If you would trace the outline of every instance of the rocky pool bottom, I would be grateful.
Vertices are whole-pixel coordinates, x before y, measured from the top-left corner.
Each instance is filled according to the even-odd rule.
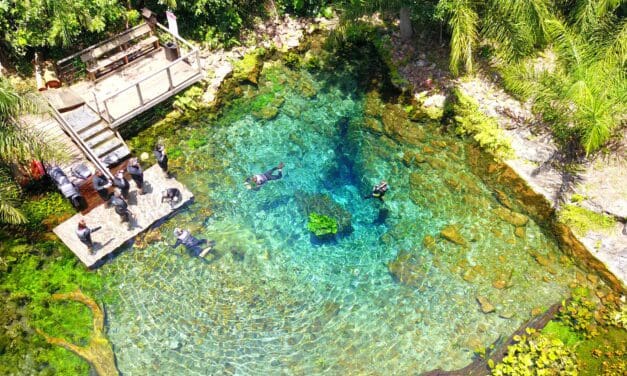
[[[491,191],[467,164],[476,151],[435,124],[409,120],[404,107],[383,101],[376,92],[362,92],[357,78],[348,71],[330,76],[289,69],[278,63],[265,63],[258,86],[241,86],[241,95],[216,119],[199,119],[167,133],[154,126],[131,141],[138,152],[147,151],[159,137],[167,144],[173,172],[196,195],[196,202],[98,270],[110,282],[102,294],[115,296],[107,307],[108,330],[120,371],[126,375],[163,374],[413,374],[438,368],[455,370],[471,362],[474,352],[515,331],[523,321],[569,295],[569,285],[585,277],[538,224],[521,212],[516,201],[502,192]],[[198,236],[216,240],[216,251],[205,260],[190,257],[183,249],[171,250],[173,227],[188,227]],[[328,240],[319,240],[306,228],[311,212],[336,219],[339,234]],[[241,184],[248,175],[266,170],[284,161],[284,177],[251,192]],[[362,198],[382,178],[391,186],[384,203]]]

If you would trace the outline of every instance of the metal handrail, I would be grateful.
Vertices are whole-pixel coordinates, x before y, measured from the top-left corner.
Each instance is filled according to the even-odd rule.
[[[174,34],[170,32],[170,30],[163,25],[159,23],[156,23],[157,26],[180,41],[187,46],[192,50],[198,49],[197,48],[186,40],[177,35]]]
[[[49,107],[52,109],[54,117],[55,117],[61,126],[75,142],[91,162],[109,178],[113,180],[113,176],[109,170],[92,151],[83,141],[73,128],[68,124],[62,116],[60,112],[49,103]]]

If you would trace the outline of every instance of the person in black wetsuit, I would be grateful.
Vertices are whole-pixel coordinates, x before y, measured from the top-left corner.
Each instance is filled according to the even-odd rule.
[[[143,171],[141,167],[138,162],[138,158],[131,158],[127,166],[127,170],[139,190],[139,194],[142,195],[146,192],[144,192],[143,184],[144,182]]]
[[[170,178],[171,176],[168,170],[168,157],[165,151],[165,147],[161,144],[157,144],[154,149],[153,152],[158,164],[166,175],[167,178]]]
[[[247,189],[251,189],[256,190],[262,185],[269,181],[281,179],[283,175],[282,174],[282,170],[285,165],[281,162],[278,166],[271,169],[261,174],[257,174],[249,177],[245,180],[245,185]],[[278,174],[273,176],[273,173],[278,170]]]
[[[210,241],[210,242],[206,239],[198,239],[191,235],[191,233],[187,230],[183,230],[179,228],[174,228],[174,234],[177,239],[174,245],[172,245],[172,248],[175,248],[182,244],[184,245],[189,253],[194,256],[203,257],[212,249],[215,244],[215,241]],[[208,245],[204,249],[200,247],[205,244]]]
[[[165,202],[169,203],[171,207],[177,206],[175,205],[182,201],[182,195],[179,189],[175,188],[169,188],[162,191],[162,195],[161,202]]]
[[[91,255],[94,253],[94,246],[91,237],[91,233],[101,228],[99,227],[93,229],[93,230],[87,227],[85,220],[81,219],[78,223],[78,227],[76,231],[77,236],[82,243],[86,245]]]
[[[128,199],[129,194],[130,186],[129,182],[125,179],[123,170],[119,170],[114,176],[113,181],[113,186],[119,189],[120,189],[122,196],[124,199]]]
[[[383,197],[387,191],[388,191],[389,187],[386,181],[382,180],[381,182],[373,187],[372,192],[368,195],[364,196],[364,199],[376,198],[382,201],[384,201]]]
[[[92,184],[94,189],[98,194],[104,201],[108,201],[111,196],[110,192],[109,192],[108,188],[111,187],[111,183],[109,179],[101,172],[103,171],[97,170],[92,180]]]
[[[116,189],[114,192],[113,197],[109,200],[109,204],[114,207],[115,212],[120,216],[122,222],[128,222],[129,227],[130,229],[132,214],[128,209],[128,205],[122,197],[120,190]]]

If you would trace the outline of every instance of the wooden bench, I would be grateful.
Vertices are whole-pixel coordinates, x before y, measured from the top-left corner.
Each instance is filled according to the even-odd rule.
[[[95,80],[100,77],[115,70],[115,69],[132,61],[139,57],[159,48],[159,41],[157,37],[152,35],[152,31],[149,25],[145,23],[126,31],[119,35],[96,46],[85,53],[81,54],[80,58],[87,66],[86,70],[90,79]]]

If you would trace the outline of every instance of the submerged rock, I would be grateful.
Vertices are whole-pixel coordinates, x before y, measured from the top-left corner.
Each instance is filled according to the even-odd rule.
[[[459,232],[456,225],[449,225],[441,230],[440,235],[449,241],[462,246],[467,247],[468,243]]]
[[[495,311],[495,307],[487,298],[482,296],[481,296],[476,297],[476,298],[480,306],[482,312],[487,314]]]
[[[498,216],[502,220],[511,224],[517,227],[525,226],[529,220],[527,216],[510,210],[504,207],[503,207],[493,209],[493,213]]]

